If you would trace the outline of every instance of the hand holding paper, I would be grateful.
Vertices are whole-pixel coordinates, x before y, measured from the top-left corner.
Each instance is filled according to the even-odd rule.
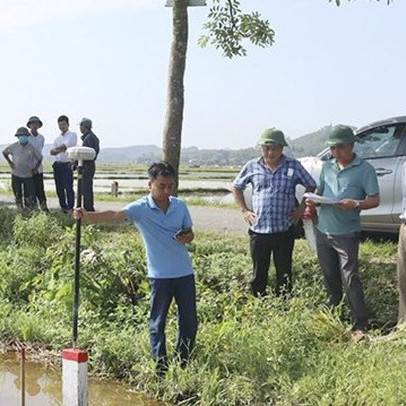
[[[303,194],[304,197],[314,202],[314,203],[327,204],[333,205],[338,203],[340,200],[336,198],[331,198],[318,195],[314,193],[308,192]]]

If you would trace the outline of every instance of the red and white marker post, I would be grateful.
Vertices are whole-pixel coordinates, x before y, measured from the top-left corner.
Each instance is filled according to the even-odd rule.
[[[66,349],[62,351],[62,372],[63,380],[62,384],[63,398],[63,406],[87,406],[88,402],[88,352],[73,348],[71,349]]]

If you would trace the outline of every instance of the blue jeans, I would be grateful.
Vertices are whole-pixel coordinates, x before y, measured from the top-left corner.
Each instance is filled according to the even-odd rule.
[[[151,349],[153,359],[160,362],[166,362],[167,353],[166,350],[166,344],[165,329],[168,310],[172,300],[174,298],[177,305],[178,325],[178,335],[175,353],[175,357],[184,365],[187,361],[194,345],[197,331],[196,295],[194,275],[189,275],[184,277],[167,279],[158,279],[150,278],[149,283],[151,291],[151,304],[149,325]]]
[[[73,209],[74,205],[73,175],[73,172],[71,168],[70,163],[60,162],[54,162],[53,169],[55,185],[60,207],[64,210]]]

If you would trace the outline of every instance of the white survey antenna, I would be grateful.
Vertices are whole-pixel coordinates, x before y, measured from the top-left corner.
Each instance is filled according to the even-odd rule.
[[[73,161],[91,161],[95,159],[96,153],[94,149],[89,147],[79,146],[74,146],[76,147],[71,147],[66,150],[66,153],[69,159]]]

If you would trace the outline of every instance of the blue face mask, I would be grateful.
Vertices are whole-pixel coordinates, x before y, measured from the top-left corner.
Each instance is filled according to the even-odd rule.
[[[19,137],[18,135],[19,142],[22,144],[27,144],[29,139],[29,136],[25,135],[20,135]]]

